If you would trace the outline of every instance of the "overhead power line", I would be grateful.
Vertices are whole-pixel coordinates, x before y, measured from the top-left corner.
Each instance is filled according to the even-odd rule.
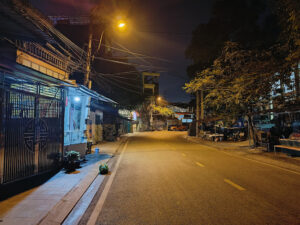
[[[172,63],[172,61],[162,58],[158,57],[150,56],[139,53],[134,52],[130,51],[136,55],[140,56],[141,57],[149,58],[150,59],[162,61],[170,63]],[[104,46],[121,52],[130,53],[126,50],[122,49],[111,46],[110,45],[102,44]]]
[[[124,62],[116,60],[108,59],[101,57],[98,56],[94,58],[96,59],[108,62],[120,64],[126,65],[130,65],[136,67],[142,67],[156,69],[163,69],[165,68],[155,66],[145,65],[144,65],[133,63]]]

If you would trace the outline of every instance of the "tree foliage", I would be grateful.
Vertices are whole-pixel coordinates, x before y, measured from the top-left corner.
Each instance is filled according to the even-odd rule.
[[[205,98],[205,105],[212,108],[218,113],[230,113],[234,115],[251,113],[259,103],[264,104],[270,97],[270,93],[277,78],[273,75],[277,70],[278,60],[272,55],[276,54],[270,50],[261,51],[244,49],[238,44],[234,42],[226,42],[221,54],[214,62],[212,66],[198,73],[196,78],[189,83],[186,84],[184,88],[187,92],[192,93],[198,90],[205,90],[207,94]]]
[[[208,90],[206,98],[206,103],[218,112],[226,112],[245,113],[253,110],[258,105],[270,99],[271,90],[279,90],[282,94],[284,85],[291,86],[290,74],[300,61],[300,18],[299,14],[300,10],[300,2],[292,0],[277,0],[269,1],[268,8],[269,6],[268,14],[263,21],[270,26],[262,26],[264,22],[260,22],[261,26],[259,34],[269,34],[260,36],[256,42],[251,35],[252,33],[246,32],[239,28],[241,24],[245,24],[245,28],[255,31],[258,25],[255,21],[264,10],[262,6],[252,8],[252,13],[248,12],[252,15],[253,22],[248,22],[246,19],[228,26],[228,21],[233,22],[232,20],[241,14],[231,16],[227,13],[231,11],[225,7],[224,12],[220,8],[225,1],[219,0],[214,7],[214,16],[211,21],[223,19],[218,21],[228,29],[224,38],[228,42],[224,42],[224,47],[220,47],[218,55],[213,54],[215,58],[210,65],[202,68],[195,64],[197,77],[190,82],[186,84],[184,88],[188,92],[192,93],[198,90]],[[204,46],[214,45],[214,38],[201,46],[194,45],[194,52],[204,52],[204,56],[209,47]],[[251,8],[256,1],[249,0],[236,5],[241,7],[245,3],[244,8]],[[278,28],[278,35],[270,38],[269,27]],[[194,33],[194,38],[191,43],[190,48],[196,39],[201,42],[201,37],[197,38]],[[198,56],[193,54],[189,55],[197,62]],[[211,32],[217,36],[219,31],[216,29]],[[237,41],[229,41],[230,38]],[[236,1],[230,0],[231,4]],[[210,27],[211,22],[206,27]],[[277,86],[280,82],[280,87]]]
[[[280,37],[280,43],[282,48],[281,50],[287,52],[287,66],[294,66],[300,62],[300,2],[293,0],[276,0],[276,12],[278,16],[282,31]]]
[[[174,113],[170,108],[154,105],[152,105],[152,107],[153,111],[163,116],[170,116],[174,114]]]
[[[194,62],[187,69],[188,75],[193,78],[197,73],[211,66],[216,58],[221,54],[222,49],[227,41],[236,42],[240,44],[245,48],[267,48],[273,44],[276,39],[278,34],[278,30],[274,15],[268,12],[266,1],[260,0],[247,0],[243,1],[239,0],[217,0],[214,4],[211,18],[207,24],[200,24],[193,33],[191,42],[190,43],[186,50],[186,57]]]

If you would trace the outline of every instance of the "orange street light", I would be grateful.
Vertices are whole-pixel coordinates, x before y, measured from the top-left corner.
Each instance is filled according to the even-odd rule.
[[[127,25],[124,23],[119,23],[118,26],[119,28],[123,28]]]
[[[117,23],[118,30],[120,31],[124,31],[127,27],[127,23],[121,20],[120,19]]]
[[[92,32],[90,32],[89,37],[88,49],[87,56],[86,71],[84,79],[84,85],[88,87],[89,88],[91,88],[90,77],[90,73],[91,69],[90,66],[92,57],[93,59],[92,52],[92,40],[93,36]],[[117,26],[119,29],[119,31],[125,31],[126,27],[127,27],[126,23],[122,20],[119,20],[117,24]],[[98,46],[96,52],[98,52],[101,46],[103,37],[104,34],[106,29],[104,29],[101,34]]]

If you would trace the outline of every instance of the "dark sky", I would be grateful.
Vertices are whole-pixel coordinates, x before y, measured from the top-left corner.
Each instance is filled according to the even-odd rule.
[[[130,18],[133,29],[132,33],[126,37],[116,37],[116,41],[131,50],[131,51],[167,59],[172,63],[154,63],[163,67],[168,71],[161,73],[160,84],[160,94],[170,102],[176,102],[181,101],[186,102],[190,100],[190,96],[183,91],[182,87],[188,80],[186,73],[186,68],[189,63],[185,58],[184,52],[190,40],[192,31],[199,23],[206,23],[209,19],[213,0],[133,0],[131,3],[126,5],[127,11],[127,16]],[[32,4],[41,10],[45,15],[68,15],[70,16],[87,15],[97,2],[96,0],[31,0]],[[143,61],[139,63],[145,64]]]

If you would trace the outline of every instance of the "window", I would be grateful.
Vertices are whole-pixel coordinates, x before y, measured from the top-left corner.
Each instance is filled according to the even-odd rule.
[[[97,125],[101,124],[101,116],[100,115],[96,115],[95,118],[95,124]]]

